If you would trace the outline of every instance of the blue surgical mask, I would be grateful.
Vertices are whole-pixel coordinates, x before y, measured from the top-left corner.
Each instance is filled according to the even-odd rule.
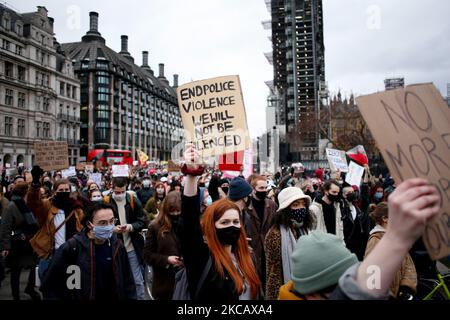
[[[381,192],[376,192],[374,195],[375,199],[380,200],[383,198],[383,193]]]
[[[206,205],[205,203],[206,207],[207,207],[211,205],[212,204],[212,200],[211,196],[208,196],[206,199]]]
[[[107,240],[111,238],[115,226],[113,225],[109,225],[105,226],[94,226],[92,230],[93,230],[94,237],[100,240]]]

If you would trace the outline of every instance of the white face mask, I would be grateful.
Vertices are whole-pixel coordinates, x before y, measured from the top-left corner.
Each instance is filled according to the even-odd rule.
[[[96,201],[102,201],[103,200],[102,196],[96,196],[92,197],[91,201],[95,202]]]
[[[157,191],[158,194],[164,194],[164,189],[160,188],[158,188]]]
[[[148,180],[144,180],[143,183],[143,187],[146,188],[150,187],[150,181]]]
[[[119,194],[117,194],[113,193],[112,196],[114,200],[120,202],[125,200],[126,195],[125,193]]]
[[[71,188],[71,192],[76,192],[77,190],[75,186],[71,185],[70,190]]]

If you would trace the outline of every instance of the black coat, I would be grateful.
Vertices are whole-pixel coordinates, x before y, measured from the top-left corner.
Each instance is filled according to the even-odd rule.
[[[141,202],[134,195],[134,209],[131,209],[130,202],[130,195],[127,191],[126,196],[126,201],[125,208],[127,224],[131,224],[133,227],[133,231],[129,233],[131,240],[137,256],[141,264],[143,264],[142,253],[144,245],[144,241],[142,236],[140,233],[146,226],[144,219],[144,214]],[[120,224],[119,214],[117,204],[114,199],[110,196],[110,203],[114,210],[114,215],[118,220],[117,224]],[[117,236],[123,241],[123,237],[121,233]]]
[[[137,196],[141,203],[141,204],[145,205],[148,201],[153,195],[155,191],[152,187],[148,187],[150,188],[143,188],[136,192]]]
[[[347,248],[358,257],[358,260],[362,261],[364,257],[369,235],[369,229],[370,223],[368,214],[363,212],[356,206],[355,206],[357,214],[354,221],[352,215],[351,210],[348,204],[344,201],[345,202],[341,207],[341,214],[343,222],[344,236],[344,240]]]
[[[57,249],[46,272],[40,289],[48,299],[63,300],[72,300],[81,301],[94,300],[96,297],[96,277],[95,246],[94,241],[88,237],[84,228],[80,233],[74,236],[75,243],[71,240],[67,241]],[[133,275],[128,260],[128,256],[122,241],[113,234],[110,240],[113,256],[113,271],[115,283],[116,294],[117,300],[127,300],[136,299],[136,290]],[[65,272],[70,265],[77,265],[80,269],[81,281],[80,289],[75,289],[69,290],[66,285],[68,277],[72,275]]]
[[[168,264],[168,256],[181,256],[181,251],[179,242],[177,236],[173,230],[163,236],[159,234],[160,227],[155,220],[149,225],[146,240],[143,252],[143,258],[145,262],[153,268],[152,294],[155,299],[162,300],[171,300],[173,293],[175,281],[175,274],[177,270],[173,266]]]
[[[210,256],[210,252],[208,247],[204,242],[200,224],[200,206],[199,195],[191,197],[183,196],[181,212],[182,216],[182,225],[180,229],[179,235],[187,276],[190,293],[191,297],[194,297],[198,282]],[[234,283],[224,270],[225,274],[225,278],[221,278],[215,267],[214,258],[212,266],[199,292],[198,300],[202,301],[223,303],[228,302],[235,302],[240,299],[235,289]]]
[[[14,201],[10,201],[8,207],[4,211],[2,216],[0,228],[0,251],[7,250],[10,252],[5,260],[8,267],[35,267],[37,263],[37,257],[32,248],[28,240],[34,235],[35,231],[32,233],[24,232],[27,228],[24,216],[17,206]],[[19,239],[18,235],[24,236],[23,240]],[[16,236],[11,236],[13,231]]]

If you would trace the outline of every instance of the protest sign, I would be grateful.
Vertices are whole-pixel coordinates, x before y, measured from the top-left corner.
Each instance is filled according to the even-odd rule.
[[[10,168],[12,166],[8,163],[6,163],[5,166],[6,168]]]
[[[19,167],[23,167],[24,165],[24,163],[19,163],[18,165]]]
[[[180,171],[180,166],[178,164],[171,160],[169,160],[168,163],[168,172],[176,172]]]
[[[39,165],[44,171],[48,171],[55,170],[65,169],[69,167],[68,156],[68,147],[67,142],[59,141],[40,141],[34,143],[35,159],[35,164]]]
[[[345,182],[346,182],[351,186],[360,186],[362,177],[364,172],[364,167],[358,165],[356,162],[350,161],[350,163],[348,167],[348,172],[346,175]]]
[[[363,166],[368,164],[368,158],[364,148],[362,145],[359,145],[347,151],[346,153],[349,157],[350,159],[354,161],[358,164]]]
[[[93,172],[94,170],[94,165],[92,164],[86,164],[85,167],[85,171],[88,172]]]
[[[138,161],[133,161],[133,166],[137,166],[138,165]]]
[[[177,93],[180,111],[187,141],[194,143],[195,147],[203,158],[241,151],[249,147],[250,138],[248,132],[246,114],[240,84],[239,76],[234,75],[193,82],[178,87]]]
[[[243,174],[245,178],[248,178],[252,173],[253,175],[253,153],[252,149],[247,149],[249,150],[245,150],[244,155],[244,169],[242,174]]]
[[[62,178],[66,178],[74,176],[76,176],[76,171],[74,166],[72,166],[67,169],[61,170],[61,174]]]
[[[345,152],[340,150],[326,148],[326,155],[330,165],[331,170],[335,171],[340,170],[340,172],[346,172],[348,171],[348,167]]]
[[[404,180],[415,177],[425,178],[439,190],[441,197],[441,207],[442,215],[427,224],[423,239],[430,255],[434,260],[450,255],[450,124],[450,110],[439,92],[433,84],[420,84],[357,98],[357,104],[363,117],[367,123],[372,134],[376,141],[393,178],[397,184]]]
[[[89,179],[93,180],[99,187],[101,185],[102,175],[101,173],[93,173],[89,175]]]
[[[115,177],[129,177],[129,169],[128,165],[112,165],[112,176]]]

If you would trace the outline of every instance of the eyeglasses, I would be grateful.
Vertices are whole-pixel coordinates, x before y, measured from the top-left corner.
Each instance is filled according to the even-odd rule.
[[[118,220],[117,218],[114,218],[108,221],[109,220],[101,220],[95,223],[95,225],[101,226],[114,225],[116,224]]]

